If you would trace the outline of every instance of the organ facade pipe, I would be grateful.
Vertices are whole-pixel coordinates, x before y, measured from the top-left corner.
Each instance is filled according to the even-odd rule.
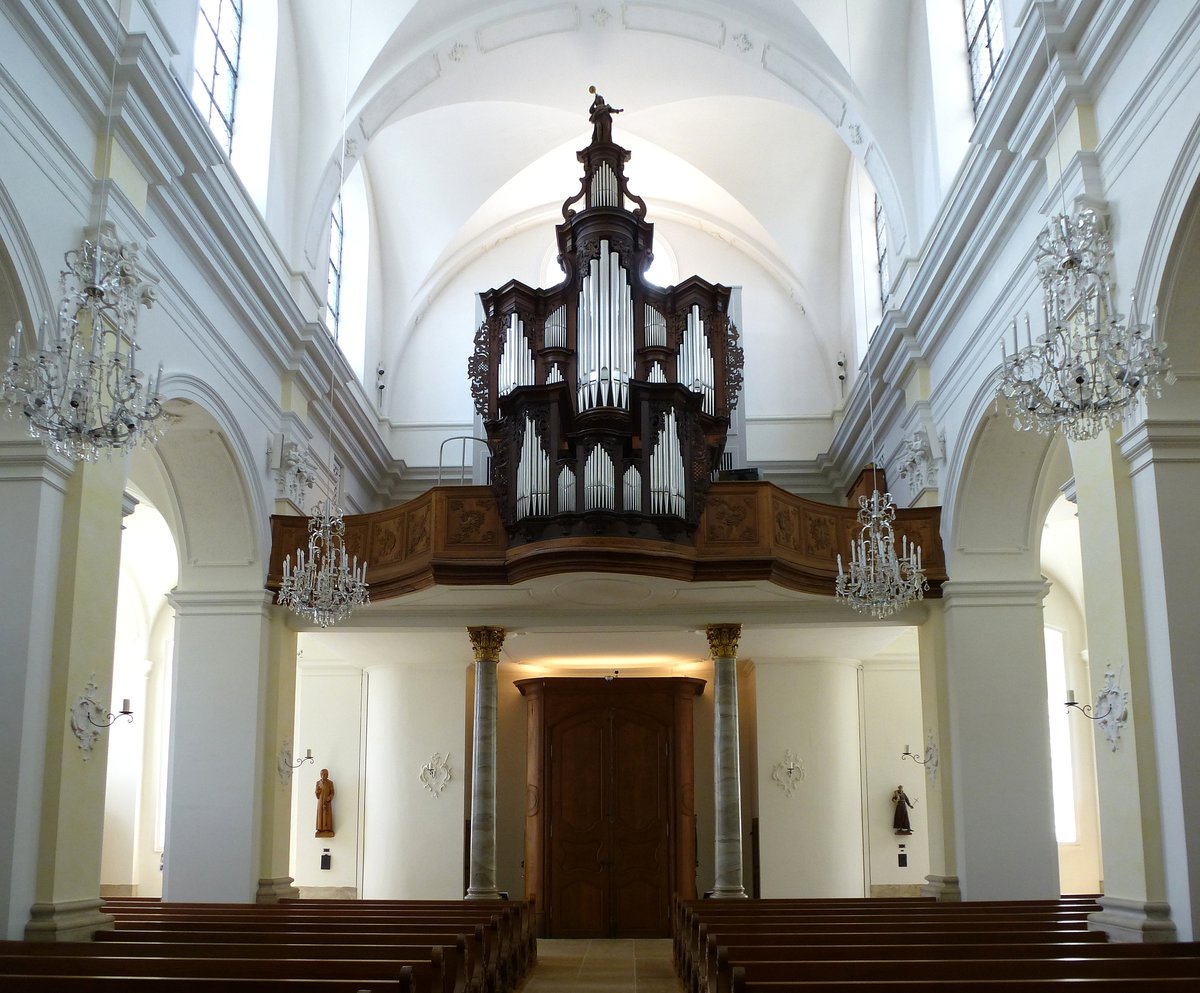
[[[483,318],[468,367],[472,393],[493,453],[491,476],[510,541],[522,543],[574,536],[614,536],[688,542],[698,524],[710,478],[718,468],[741,383],[741,351],[728,316],[730,290],[694,275],[669,288],[648,283],[643,275],[653,256],[653,226],[646,219],[646,203],[630,190],[624,169],[631,153],[613,142],[604,106],[592,112],[593,142],[577,154],[584,171],[577,194],[565,200],[556,235],[565,278],[557,285],[540,290],[514,280],[479,295]]]

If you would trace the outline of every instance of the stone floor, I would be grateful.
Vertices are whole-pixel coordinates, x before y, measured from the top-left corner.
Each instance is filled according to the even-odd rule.
[[[656,939],[538,939],[538,962],[520,989],[520,993],[649,993],[682,993],[682,986],[675,975],[672,962],[672,944],[670,938]]]

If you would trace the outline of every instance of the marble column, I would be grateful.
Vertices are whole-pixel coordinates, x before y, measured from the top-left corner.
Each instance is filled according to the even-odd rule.
[[[747,896],[743,884],[743,869],[738,708],[736,673],[736,650],[742,627],[738,624],[717,624],[707,626],[706,631],[714,666],[714,750],[715,878],[713,898],[743,898]]]
[[[467,899],[496,899],[500,896],[496,884],[496,753],[497,717],[497,666],[505,632],[503,628],[481,626],[467,628],[475,658],[475,674],[470,833],[470,866]]]

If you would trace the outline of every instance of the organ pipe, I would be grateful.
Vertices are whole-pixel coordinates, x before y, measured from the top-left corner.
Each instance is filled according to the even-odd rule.
[[[557,230],[558,250],[569,280],[541,290],[514,280],[479,295],[482,315],[468,367],[472,396],[503,470],[494,476],[510,538],[523,543],[569,536],[615,536],[685,541],[698,524],[709,479],[702,467],[719,463],[741,380],[742,359],[735,328],[727,323],[730,290],[695,276],[666,290],[647,283],[641,273],[653,250],[653,225],[646,220],[646,204],[629,189],[624,171],[629,152],[612,142],[611,109],[599,99],[592,107],[593,142],[578,155],[584,166],[582,183],[565,203]]]

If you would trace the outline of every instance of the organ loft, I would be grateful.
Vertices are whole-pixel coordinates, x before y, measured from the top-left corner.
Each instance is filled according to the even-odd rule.
[[[553,288],[533,288],[515,279],[480,295],[484,315],[468,365],[473,400],[484,422],[491,453],[491,478],[511,545],[584,534],[689,542],[700,520],[710,479],[718,466],[743,381],[738,329],[728,315],[730,288],[693,276],[669,287],[657,287],[644,278],[653,257],[653,225],[646,220],[646,203],[631,191],[624,171],[631,152],[612,141],[613,108],[597,92],[589,112],[593,128],[590,144],[576,154],[584,169],[579,191],[565,200],[556,233],[563,282]]]

